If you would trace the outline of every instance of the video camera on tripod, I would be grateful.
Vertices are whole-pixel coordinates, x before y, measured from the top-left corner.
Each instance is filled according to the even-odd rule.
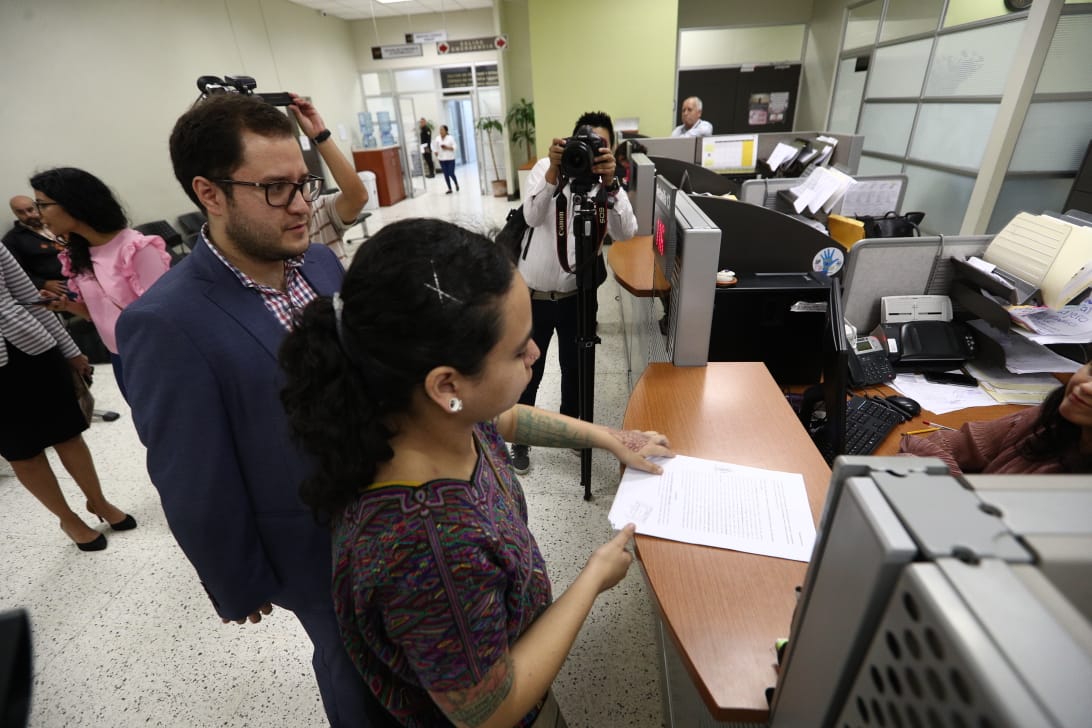
[[[244,76],[226,76],[222,79],[216,76],[206,75],[198,78],[196,84],[201,93],[198,102],[214,95],[233,93],[243,95],[256,97],[274,106],[289,106],[294,102],[290,94],[286,92],[260,93],[254,91],[256,84],[254,77]]]

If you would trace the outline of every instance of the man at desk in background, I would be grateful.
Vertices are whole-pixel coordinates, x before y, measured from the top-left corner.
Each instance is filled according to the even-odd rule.
[[[968,422],[958,431],[942,430],[923,437],[904,435],[900,444],[900,452],[926,457],[937,457],[944,461],[952,473],[1022,474],[1073,473],[1092,473],[1092,362],[1079,369],[1064,386],[1058,387],[1039,405],[994,421]]]
[[[701,137],[713,135],[713,127],[709,122],[701,119],[703,105],[700,98],[694,96],[685,99],[681,108],[680,115],[683,123],[675,128],[671,133],[671,137]]]
[[[3,236],[2,241],[39,290],[45,290],[59,296],[66,295],[67,290],[57,254],[63,249],[55,237],[44,224],[33,199],[27,196],[19,195],[11,198],[9,204],[17,219],[12,229]]]
[[[353,165],[331,138],[331,132],[312,103],[292,93],[294,103],[288,107],[295,115],[301,130],[312,142],[326,164],[340,191],[322,195],[312,203],[309,236],[311,241],[327,245],[345,266],[348,256],[342,244],[342,239],[348,228],[355,224],[368,199],[368,193]]]

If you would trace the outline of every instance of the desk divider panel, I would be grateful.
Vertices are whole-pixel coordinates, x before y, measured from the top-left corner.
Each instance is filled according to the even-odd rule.
[[[885,296],[934,294],[949,295],[953,273],[949,257],[982,256],[992,236],[928,236],[909,238],[866,239],[857,243],[848,251],[843,276],[843,301],[846,320],[857,328],[858,335],[867,335],[879,322],[880,298]]]

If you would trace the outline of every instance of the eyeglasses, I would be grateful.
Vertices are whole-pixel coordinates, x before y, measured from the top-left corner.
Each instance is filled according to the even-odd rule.
[[[308,175],[302,182],[281,181],[264,183],[224,179],[214,180],[220,184],[229,184],[260,188],[264,190],[267,204],[273,207],[286,207],[291,204],[298,191],[308,203],[314,202],[319,196],[323,187],[324,178],[312,175]]]
[[[35,200],[34,205],[40,214],[44,210],[42,209],[51,206],[58,205],[61,203]]]

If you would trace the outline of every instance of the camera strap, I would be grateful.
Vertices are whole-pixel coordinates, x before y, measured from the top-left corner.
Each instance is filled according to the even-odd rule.
[[[568,264],[568,248],[567,237],[569,221],[568,208],[568,200],[563,192],[568,180],[562,180],[555,195],[556,223],[556,241],[558,262],[565,273],[574,273],[582,269],[586,265],[594,265],[607,232],[607,211],[613,205],[604,186],[600,184],[599,189],[594,197],[573,193],[572,197],[580,203],[574,205],[574,212],[579,206],[582,210],[585,205],[592,204],[592,225],[591,238],[594,242],[594,251],[587,261],[577,261],[575,268]],[[579,232],[574,230],[574,237]]]

